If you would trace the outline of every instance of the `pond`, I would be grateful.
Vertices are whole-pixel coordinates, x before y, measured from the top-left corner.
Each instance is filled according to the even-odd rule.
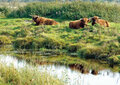
[[[39,71],[46,72],[52,76],[53,76],[61,80],[66,84],[64,85],[120,85],[120,73],[118,72],[112,72],[111,70],[107,69],[100,71],[99,71],[97,75],[95,75],[91,74],[91,69],[88,74],[83,74],[80,72],[76,70],[73,70],[68,67],[61,65],[38,65],[37,68]],[[20,60],[15,57],[7,55],[0,55],[0,62],[3,63],[7,64],[8,66],[12,64],[16,69],[23,68],[27,67],[27,66],[31,68],[35,66],[30,64],[29,64],[24,60]]]

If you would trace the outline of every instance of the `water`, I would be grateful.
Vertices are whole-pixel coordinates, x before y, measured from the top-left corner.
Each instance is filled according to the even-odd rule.
[[[37,67],[39,71],[43,71],[43,72],[45,71],[49,73],[50,75],[58,78],[62,80],[63,82],[64,80],[65,85],[120,85],[120,73],[116,72],[115,73],[109,70],[104,70],[99,72],[98,75],[92,75],[91,73],[85,74],[83,74],[78,71],[71,70],[69,67],[57,65],[41,65],[37,66]],[[18,69],[21,68],[25,68],[27,66],[31,67],[31,68],[35,66],[33,66],[28,64],[26,61],[22,60],[18,60],[17,58],[10,56],[0,55],[0,62],[3,63],[3,62],[7,64],[8,66],[12,64],[13,66],[14,64],[14,67]]]

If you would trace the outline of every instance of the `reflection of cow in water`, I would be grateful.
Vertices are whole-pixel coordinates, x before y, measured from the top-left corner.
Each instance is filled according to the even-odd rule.
[[[83,65],[77,64],[70,64],[69,67],[74,70],[76,69],[77,70],[82,71],[80,72],[85,74],[90,72],[88,71],[90,70],[85,69]]]
[[[92,25],[96,24],[100,24],[100,25],[105,27],[109,27],[109,25],[108,21],[101,19],[100,20],[98,16],[93,16],[95,17],[91,18],[92,22]]]
[[[85,74],[89,73],[89,69],[84,67],[83,65],[79,64],[69,64],[69,67],[74,70],[78,70],[82,72],[81,73]],[[91,74],[96,75],[98,74],[98,71],[93,69],[92,71],[91,69]]]
[[[36,16],[38,15],[33,15],[32,18],[35,23],[36,21],[36,25],[57,25],[59,23],[55,21],[54,20],[42,17]]]

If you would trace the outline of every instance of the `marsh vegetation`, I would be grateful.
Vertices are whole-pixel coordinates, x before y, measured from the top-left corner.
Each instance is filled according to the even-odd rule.
[[[85,69],[89,69],[100,70],[111,67],[113,71],[120,71],[119,64],[120,66],[120,5],[115,3],[111,3],[105,2],[107,3],[95,2],[86,2],[78,1],[76,2],[63,2],[65,3],[59,2],[61,3],[55,2],[41,2],[27,3],[24,7],[20,7],[16,9],[12,10],[10,8],[4,7],[0,7],[0,50],[3,54],[3,51],[7,52],[11,52],[16,51],[15,56],[20,59],[24,59],[28,62],[31,62],[35,64],[39,64],[50,63],[54,64],[55,63],[69,66],[70,65],[76,65],[76,64],[84,66]],[[110,27],[103,27],[97,24],[94,26],[92,26],[90,21],[89,26],[88,26],[82,29],[70,29],[69,27],[69,23],[70,21],[79,19],[85,17],[91,17],[95,16],[95,15],[107,20],[110,22]],[[43,25],[35,26],[35,24],[30,16],[31,15],[36,15],[36,14],[40,16],[45,16],[43,17],[51,18],[58,22],[59,22],[59,24],[54,26],[47,25]],[[21,74],[22,72],[15,71],[19,77],[15,81],[15,85],[18,82],[22,83],[21,84],[21,85],[26,82],[22,81],[21,82],[21,77],[25,74]],[[7,68],[9,71],[14,70],[14,67],[8,68],[9,67],[1,65],[0,69],[5,69],[3,73],[7,72]],[[8,83],[9,79],[7,80],[6,74],[4,77],[0,76],[0,81],[2,81],[2,83]],[[11,76],[13,74],[11,74],[7,76]],[[35,76],[38,78],[38,75]],[[41,81],[37,81],[37,83],[39,82]],[[12,80],[9,81],[12,82]],[[50,84],[45,84],[48,85]]]

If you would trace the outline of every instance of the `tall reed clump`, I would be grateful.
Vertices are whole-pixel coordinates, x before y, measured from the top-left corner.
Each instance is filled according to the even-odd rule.
[[[1,62],[0,65],[0,85],[64,85],[61,81],[52,77],[46,73],[39,72],[34,66],[34,70],[33,68],[27,68],[29,67],[18,69],[17,69],[12,66],[6,66],[4,63],[4,66]]]
[[[61,3],[53,2],[36,2],[38,3],[33,2],[35,3],[30,3],[26,6],[25,7],[21,7],[17,10],[15,10],[7,17],[30,17],[30,15],[32,15],[36,14],[42,16],[51,16],[51,13],[54,13],[57,9],[61,7],[62,4]]]
[[[91,17],[95,16],[95,15],[105,19],[110,20],[108,21],[120,22],[120,6],[117,4],[106,3],[96,2],[88,2],[77,1],[73,2],[67,2],[63,3],[59,2],[60,3],[56,2],[44,2],[30,3],[26,6],[25,7],[21,7],[17,10],[12,11],[8,16],[9,17],[30,17],[30,15],[34,15],[34,14],[42,16],[55,18],[70,19],[79,19],[85,17]]]
[[[11,11],[12,10],[6,7],[0,7],[0,17],[4,16],[8,16],[8,15]]]

